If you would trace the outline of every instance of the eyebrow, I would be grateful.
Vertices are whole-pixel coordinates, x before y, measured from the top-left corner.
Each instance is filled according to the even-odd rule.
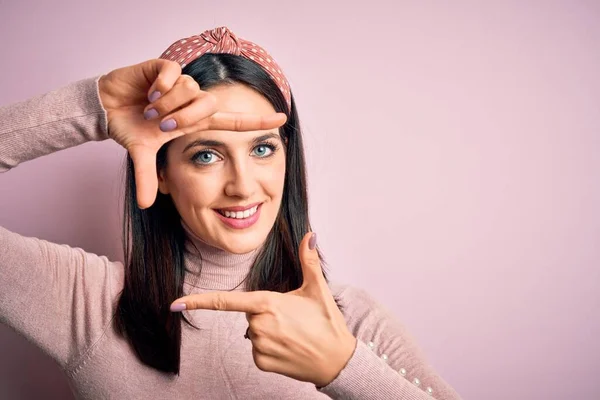
[[[214,147],[226,147],[226,144],[220,141],[208,139],[199,139],[187,144],[181,153],[185,153],[189,149],[193,147],[199,146]],[[255,145],[268,139],[277,139],[281,140],[280,136],[275,133],[271,133],[262,135],[252,139],[251,144]]]

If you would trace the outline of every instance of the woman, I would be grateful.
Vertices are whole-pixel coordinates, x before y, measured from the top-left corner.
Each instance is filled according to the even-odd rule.
[[[82,398],[186,398],[377,399],[459,399],[458,394],[431,369],[404,328],[363,290],[328,283],[322,268],[322,258],[316,247],[316,234],[310,232],[302,139],[295,103],[285,75],[265,50],[222,27],[175,42],[157,59],[113,71],[100,77],[80,81],[48,94],[0,109],[0,169],[5,172],[22,162],[89,141],[114,140],[128,150],[124,236],[125,266],[79,249],[22,236],[0,228],[0,314],[3,321],[51,356],[64,370],[76,395]]]

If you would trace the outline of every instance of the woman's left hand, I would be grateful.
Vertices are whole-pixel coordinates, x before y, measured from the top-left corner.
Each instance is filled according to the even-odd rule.
[[[252,342],[254,362],[260,370],[282,374],[297,380],[314,383],[318,387],[324,387],[334,380],[350,359],[356,347],[356,339],[348,329],[344,317],[338,308],[323,275],[318,254],[313,243],[309,247],[309,242],[313,234],[308,232],[301,242],[299,251],[303,274],[303,284],[299,289],[286,293],[263,291],[241,292],[217,292],[189,295],[176,300],[171,305],[172,310],[181,311],[181,306],[176,306],[184,303],[186,310],[200,309],[245,312],[249,325],[249,338]]]

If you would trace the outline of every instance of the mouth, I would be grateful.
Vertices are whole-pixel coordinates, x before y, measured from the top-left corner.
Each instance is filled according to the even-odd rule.
[[[219,209],[215,210],[220,214],[227,218],[236,219],[243,219],[248,218],[252,216],[257,212],[258,208],[261,204],[258,204],[248,208],[237,208]]]
[[[261,207],[263,203],[257,203],[246,206],[240,206],[221,209],[214,209],[215,213],[224,224],[231,228],[238,229],[245,229],[255,224],[258,220],[260,216]]]

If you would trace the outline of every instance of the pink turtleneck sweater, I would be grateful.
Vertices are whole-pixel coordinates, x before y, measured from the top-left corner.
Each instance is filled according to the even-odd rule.
[[[180,376],[162,373],[141,363],[125,341],[114,333],[111,322],[115,302],[123,285],[123,264],[79,249],[17,234],[0,227],[0,321],[25,337],[57,362],[65,373],[77,398],[99,399],[322,399],[330,397],[336,399],[439,399],[454,400],[460,397],[428,364],[414,341],[396,318],[364,291],[354,287],[331,284],[332,293],[339,297],[349,329],[359,340],[351,359],[337,377],[326,387],[318,389],[312,384],[259,370],[253,361],[250,341],[243,338],[247,323],[243,313],[202,310],[188,312],[188,317],[202,330],[196,331],[183,323]],[[8,171],[22,162],[87,142],[107,140],[107,117],[99,99],[96,77],[71,84],[63,88],[29,100],[0,108],[0,172]],[[203,259],[201,275],[196,277],[201,258],[193,246],[188,246],[185,260],[190,272],[184,288],[187,294],[235,288],[251,269],[254,253],[233,255],[205,244],[188,231],[188,239],[198,247]]]

